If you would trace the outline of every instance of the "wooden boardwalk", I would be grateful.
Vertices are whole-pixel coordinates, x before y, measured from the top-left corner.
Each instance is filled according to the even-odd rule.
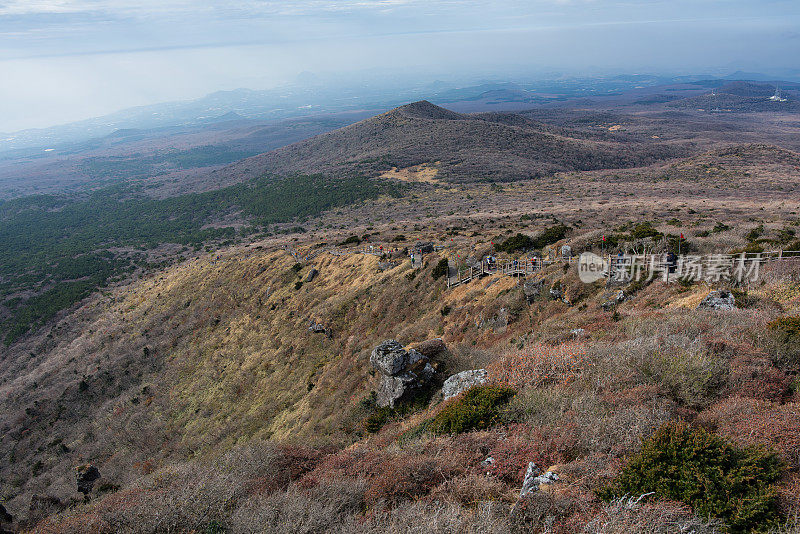
[[[553,259],[543,259],[536,256],[518,259],[497,259],[491,262],[485,259],[481,262],[468,266],[461,266],[446,277],[447,288],[453,288],[469,282],[474,279],[492,275],[519,277],[528,277],[553,264],[571,265],[578,262],[578,256],[560,257]],[[789,251],[778,250],[755,254],[746,254],[746,261],[757,260],[762,267],[766,267],[774,275],[800,277],[800,251]],[[389,248],[385,252],[380,246],[368,245],[356,250],[342,250],[335,246],[320,247],[304,255],[288,244],[281,247],[294,257],[296,261],[306,263],[325,253],[340,257],[361,254],[365,255],[382,256],[389,253]],[[654,268],[662,273],[666,266],[663,254],[635,255],[643,269]],[[422,255],[415,254],[412,263],[413,268],[423,267]],[[613,255],[605,255],[602,259],[614,268],[617,257]],[[740,261],[741,255],[720,254],[711,256],[730,258],[734,261]],[[435,247],[436,251],[443,250],[445,246],[440,245]],[[621,268],[626,269],[627,265],[623,263]]]

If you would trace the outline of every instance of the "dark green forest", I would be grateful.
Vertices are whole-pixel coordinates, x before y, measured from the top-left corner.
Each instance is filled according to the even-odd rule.
[[[207,223],[227,214],[239,212],[259,231],[264,231],[267,225],[315,215],[332,208],[375,198],[383,194],[398,195],[397,186],[360,177],[334,179],[319,175],[302,175],[288,178],[268,176],[214,191],[157,199],[146,197],[127,184],[108,187],[78,198],[62,196],[40,195],[0,202],[0,302],[7,313],[0,326],[6,344],[10,343],[99,288],[139,267],[147,267],[145,251],[166,243],[174,243],[197,248],[209,243],[230,240],[238,236],[234,228],[203,228]]]

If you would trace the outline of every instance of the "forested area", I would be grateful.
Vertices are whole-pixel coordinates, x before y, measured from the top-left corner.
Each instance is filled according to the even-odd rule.
[[[142,195],[131,185],[119,185],[105,188],[79,198],[47,195],[30,196],[0,203],[0,300],[5,316],[0,327],[6,343],[11,343],[35,326],[41,325],[61,310],[84,298],[116,277],[146,265],[144,251],[166,243],[174,243],[192,247],[236,237],[234,227],[204,228],[211,221],[238,212],[261,232],[266,225],[317,214],[328,209],[387,194],[398,194],[395,186],[358,177],[334,179],[318,175],[303,175],[289,178],[265,176],[252,181],[209,192],[184,195],[165,199],[153,199]]]

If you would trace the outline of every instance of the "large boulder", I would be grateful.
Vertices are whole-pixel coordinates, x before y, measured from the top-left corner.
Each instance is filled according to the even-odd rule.
[[[316,268],[312,268],[308,273],[305,282],[312,282],[316,277],[319,273],[319,272]]]
[[[451,376],[446,380],[442,388],[442,393],[445,401],[451,398],[477,385],[484,384],[487,380],[488,372],[484,369],[476,369],[461,372]]]
[[[428,357],[415,350],[405,350],[401,344],[394,340],[387,340],[376,347],[372,352],[370,362],[381,373],[381,382],[378,389],[376,402],[379,407],[394,407],[395,403],[404,398],[412,396],[421,388],[430,382],[435,373]]]
[[[716,290],[710,292],[700,303],[697,308],[698,309],[731,310],[736,309],[735,299],[732,293],[726,290]]]
[[[387,340],[378,345],[372,352],[370,358],[371,365],[377,369],[381,374],[389,376],[394,376],[403,370],[408,365],[408,353],[400,343],[395,340]]]
[[[91,492],[96,480],[100,478],[100,472],[93,464],[87,464],[76,468],[76,476],[77,490],[87,496]]]

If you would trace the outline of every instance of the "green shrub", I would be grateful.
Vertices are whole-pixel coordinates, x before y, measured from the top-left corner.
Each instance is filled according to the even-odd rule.
[[[653,492],[658,499],[681,501],[692,506],[696,514],[707,518],[714,517],[724,521],[728,532],[737,533],[767,530],[778,523],[777,497],[772,485],[781,475],[782,465],[776,454],[757,448],[739,449],[721,438],[700,428],[693,428],[683,423],[668,423],[657,430],[653,436],[643,443],[642,450],[628,462],[613,485],[597,492],[600,497],[607,500],[625,495],[640,495]]]
[[[513,389],[501,386],[484,385],[473,387],[460,397],[447,403],[440,413],[430,420],[426,426],[427,430],[435,434],[452,434],[489,428],[500,422],[500,407],[508,402],[517,392]]]
[[[772,321],[767,325],[770,330],[779,336],[782,340],[791,340],[800,341],[800,317],[784,317]]]
[[[376,408],[364,421],[365,430],[370,433],[377,433],[386,423],[392,415],[392,409],[388,408]]]
[[[431,273],[433,278],[437,279],[443,276],[448,276],[449,264],[447,258],[442,258],[433,269]]]
[[[656,230],[653,226],[651,222],[641,222],[634,226],[630,233],[630,237],[633,239],[638,239],[653,238],[660,237],[662,234]]]
[[[339,244],[343,246],[352,244],[357,245],[361,243],[361,238],[355,235],[351,235]]]
[[[497,252],[505,252],[512,253],[521,250],[534,248],[534,242],[531,237],[521,233],[517,233],[516,235],[511,237],[500,243],[495,243],[494,247]]]
[[[774,354],[773,358],[777,364],[795,370],[800,366],[800,317],[783,317],[772,321],[767,324],[768,331],[771,335],[771,339],[770,348]]]
[[[540,249],[557,242],[565,237],[570,227],[560,223],[548,228],[541,232],[537,237],[533,239],[533,247],[539,249]]]

